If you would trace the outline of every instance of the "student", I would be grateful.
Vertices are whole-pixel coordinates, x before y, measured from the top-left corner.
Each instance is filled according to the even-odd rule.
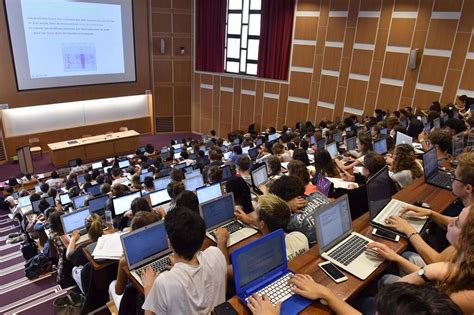
[[[416,160],[416,156],[414,150],[412,146],[408,144],[399,144],[395,149],[392,157],[387,157],[386,160],[387,164],[391,165],[391,169],[390,169],[392,173],[390,177],[397,183],[400,188],[404,188],[410,184],[414,180],[418,178],[423,176],[423,170],[420,164]]]
[[[353,168],[362,164],[364,157],[368,152],[373,150],[372,145],[372,140],[371,136],[366,134],[365,132],[361,131],[357,137],[357,148],[358,152],[350,151],[349,153],[357,157],[357,159],[348,165],[344,165],[340,160],[336,159],[334,160],[339,168],[344,171],[353,169]]]
[[[151,144],[146,144],[145,146],[145,150],[144,155],[148,157],[148,156],[156,154],[155,153],[155,149],[153,145]]]
[[[221,167],[217,166],[213,166],[208,168],[207,179],[208,177],[208,183],[211,184],[215,183],[219,183],[222,181],[223,175],[223,170]]]
[[[184,191],[185,191],[184,183],[180,182],[170,182],[167,186],[167,190],[168,194],[171,199],[170,205],[168,211],[169,211],[175,207],[176,203],[176,199],[179,194]]]
[[[92,186],[92,177],[89,173],[85,173],[87,174],[84,174],[84,179],[86,182],[82,187],[83,190],[85,191]]]
[[[44,183],[40,185],[41,197],[41,198],[45,198],[48,197],[48,194],[50,187],[47,183]]]
[[[430,144],[436,148],[437,157],[439,166],[443,166],[444,163],[449,160],[451,156],[449,153],[452,149],[452,138],[449,132],[445,130],[433,130],[429,136],[424,132],[420,135],[419,139],[422,144],[423,150],[428,150],[432,147],[428,144]],[[429,137],[429,142],[427,141]]]
[[[59,185],[64,182],[64,179],[60,178],[56,170],[51,173],[51,178],[46,181],[47,184],[51,187],[56,187],[59,183]]]
[[[288,163],[288,171],[290,176],[294,176],[298,177],[302,181],[305,186],[305,189],[304,194],[308,196],[312,194],[313,193],[318,191],[317,187],[312,183],[310,181],[310,175],[308,170],[304,164],[304,163],[298,160],[294,160]]]
[[[142,191],[142,196],[147,195],[154,191],[155,191],[154,185],[154,181],[153,177],[149,176],[147,176],[146,178],[145,176],[144,182],[143,184],[144,188]]]
[[[334,161],[332,160],[331,156],[327,150],[323,149],[317,151],[314,156],[314,165],[316,170],[316,174],[320,174],[326,177],[339,177],[340,173],[338,168]]]
[[[225,186],[225,191],[228,193],[233,193],[234,197],[234,201],[236,206],[242,207],[243,211],[248,214],[254,211],[251,198],[251,193],[250,189],[248,185],[242,177],[232,176],[226,181]]]
[[[238,158],[236,165],[236,170],[238,175],[240,175],[251,188],[252,184],[251,176],[249,171],[251,163],[250,159],[247,155],[243,155]]]
[[[232,153],[230,159],[233,165],[235,165],[240,157],[241,157],[243,153],[242,149],[240,145],[234,145],[232,149]]]
[[[199,208],[199,201],[195,193],[185,190],[178,194],[176,198],[176,207],[186,207],[198,214],[200,213]]]
[[[69,260],[66,259],[66,248],[63,243],[60,237],[62,235],[64,235],[62,224],[60,218],[64,213],[61,211],[54,211],[50,215],[48,220],[50,225],[50,229],[49,242],[55,247],[57,254],[58,259],[57,266],[57,283],[60,284],[63,288],[71,286],[75,283],[72,277],[72,265]]]
[[[282,162],[288,162],[292,160],[292,156],[287,152],[286,152],[284,147],[283,144],[276,142],[278,143],[273,144],[272,149],[274,157],[275,156]]]
[[[126,181],[127,181],[127,179],[126,177],[122,177],[122,171],[121,169],[117,167],[113,167],[111,171],[112,179],[113,179],[112,184],[112,186],[115,186],[117,184],[121,184]]]
[[[229,234],[225,229],[221,228],[216,231],[218,248],[212,246],[203,251],[199,251],[205,238],[206,228],[203,219],[197,214],[186,208],[179,207],[168,212],[165,218],[165,228],[168,236],[169,244],[173,252],[174,265],[169,272],[155,273],[149,266],[142,275],[145,297],[143,308],[146,314],[209,314],[217,304],[225,303],[227,264],[228,262],[224,254],[228,251],[226,245]]]
[[[185,150],[181,152],[181,162],[187,163],[186,164],[186,166],[191,166],[195,164],[196,162],[196,161],[189,158],[189,154],[188,154],[187,150]]]
[[[203,168],[202,173],[204,177],[204,181],[207,182],[207,179],[208,169],[213,166],[221,166],[225,163],[222,162],[222,154],[218,151],[214,150],[210,150],[209,153],[209,157],[210,163]]]
[[[280,159],[275,156],[273,156],[267,160],[267,164],[269,172],[268,176],[272,181],[282,176],[283,175],[281,171],[281,163]]]

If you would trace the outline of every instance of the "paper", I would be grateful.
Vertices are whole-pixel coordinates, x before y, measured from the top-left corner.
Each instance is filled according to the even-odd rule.
[[[106,234],[102,236],[98,239],[97,244],[92,254],[93,257],[99,259],[110,259],[119,260],[123,254],[123,250],[120,238],[121,233],[116,232],[112,234]]]
[[[357,183],[353,182],[345,181],[339,178],[334,178],[328,177],[326,178],[334,184],[334,188],[341,188],[348,189],[348,186],[351,184],[355,185],[356,187],[360,187],[359,186]]]

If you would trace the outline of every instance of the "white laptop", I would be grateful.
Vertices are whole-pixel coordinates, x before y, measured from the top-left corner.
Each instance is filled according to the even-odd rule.
[[[208,201],[222,196],[222,192],[221,185],[220,183],[215,183],[208,186],[204,186],[196,189],[196,194],[198,198],[199,204],[201,204]]]
[[[204,219],[206,226],[206,234],[212,241],[216,242],[215,232],[217,228],[222,227],[228,230],[230,235],[227,244],[227,248],[257,233],[257,230],[246,225],[236,219],[234,215],[235,206],[234,203],[233,193],[230,193],[204,203],[199,205],[201,217]]]
[[[164,189],[152,192],[149,195],[152,207],[154,207],[164,205],[168,203],[170,203],[171,199],[166,188]]]
[[[347,195],[344,195],[333,202],[318,209],[314,214],[316,233],[321,257],[330,261],[340,268],[345,270],[364,281],[383,261],[381,258],[375,258],[374,255],[366,252],[367,246],[372,240],[358,233],[352,231],[352,223],[348,199]]]

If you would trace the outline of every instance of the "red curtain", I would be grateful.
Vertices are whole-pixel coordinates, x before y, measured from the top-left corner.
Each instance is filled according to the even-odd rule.
[[[257,76],[265,78],[281,80],[287,80],[291,49],[291,42],[293,22],[295,4],[295,0],[262,0],[262,5],[260,39]]]
[[[195,2],[197,6],[196,11],[196,70],[200,71],[217,72],[224,72],[224,58],[225,36],[226,8],[227,0],[199,0]]]

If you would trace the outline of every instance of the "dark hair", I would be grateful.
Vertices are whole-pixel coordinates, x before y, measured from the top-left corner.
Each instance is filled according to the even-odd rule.
[[[430,142],[434,145],[437,145],[439,149],[443,152],[447,152],[451,150],[452,148],[452,139],[450,133],[445,130],[434,130],[430,135],[429,140],[430,138]]]
[[[360,151],[363,153],[361,154],[366,154],[367,152],[372,150],[372,139],[371,135],[363,131],[362,131],[358,133],[358,138],[360,145]]]
[[[305,186],[299,177],[292,176],[282,176],[274,181],[269,188],[269,192],[276,195],[282,199],[286,201],[290,201],[290,200],[299,196],[303,196],[305,191]]]
[[[140,197],[138,197],[131,201],[131,207],[130,205],[133,214],[135,215],[136,213],[140,211],[151,212],[152,210],[146,198]]]
[[[203,219],[196,213],[185,207],[177,207],[168,212],[165,218],[165,228],[170,242],[174,252],[181,256],[187,260],[191,260],[199,249],[201,248],[206,232],[206,227]]]
[[[208,168],[207,173],[208,182],[210,183],[214,183],[222,181],[223,175],[223,170],[221,167],[217,166],[212,166]]]
[[[308,150],[309,146],[309,142],[304,139],[303,138],[300,142],[300,147],[305,150]]]
[[[309,172],[304,163],[298,160],[293,160],[288,163],[288,167],[287,168],[290,175],[298,177],[302,181],[305,186],[310,182],[310,177]]]
[[[293,155],[293,160],[298,160],[304,163],[306,167],[310,165],[309,158],[307,154],[306,150],[302,149],[295,149]]]
[[[317,151],[314,156],[314,162],[317,174],[318,173],[322,173],[322,175],[330,177],[335,177],[339,176],[339,172],[336,165],[332,159],[331,156],[327,150],[323,149]]]
[[[376,309],[378,314],[391,315],[412,315],[416,314],[439,315],[462,314],[460,308],[445,294],[441,292],[431,285],[417,285],[401,282],[396,282],[391,284],[383,286],[378,292],[376,299]]]
[[[150,153],[148,154],[153,154],[155,151],[155,149],[153,145],[151,144],[146,144],[145,147],[145,152]]]
[[[154,181],[153,177],[149,176],[148,176],[144,178],[144,184],[145,188],[152,189],[154,189]]]
[[[232,149],[232,153],[233,152],[238,155],[241,155],[243,153],[242,149],[240,145],[234,145]]]
[[[225,188],[227,193],[234,193],[234,200],[236,205],[242,206],[244,212],[249,213],[253,211],[253,207],[251,199],[251,193],[250,189],[248,185],[242,177],[232,176],[227,181],[225,184]]]
[[[50,224],[50,228],[51,230],[59,235],[63,235],[64,233],[60,217],[64,214],[62,211],[53,211],[49,216],[48,220]]]
[[[111,175],[114,177],[120,177],[122,173],[121,169],[117,167],[113,167],[111,170]]]
[[[267,159],[267,166],[269,167],[270,173],[269,175],[271,176],[278,175],[281,171],[281,162],[279,158],[275,156],[271,156],[271,157]]]
[[[158,221],[160,220],[160,218],[156,213],[152,212],[138,211],[133,217],[130,227],[132,231],[136,230],[140,228],[148,225]]]
[[[213,161],[220,161],[222,158],[222,156],[218,151],[214,150],[210,150],[209,153],[209,159]]]
[[[245,171],[249,171],[250,165],[251,162],[249,157],[247,155],[243,155],[238,158],[236,163],[239,170]]]
[[[370,176],[374,175],[386,165],[385,161],[384,156],[374,152],[368,152],[364,157],[364,166],[369,172]]]
[[[50,206],[46,198],[43,198],[38,205],[38,210],[42,213],[44,213],[46,209],[48,209]]]
[[[12,176],[13,177],[10,177],[8,181],[8,185],[14,187],[14,186],[18,186],[19,184],[19,183],[16,177]]]
[[[188,152],[185,150],[180,153],[182,154],[180,154],[183,159],[188,159],[189,157],[189,156]]]
[[[455,134],[457,134],[466,130],[466,126],[464,121],[460,119],[450,118],[445,122],[445,126],[455,131]]]
[[[170,173],[170,178],[171,176],[172,181],[177,182],[182,182],[184,178],[184,176],[182,170],[177,168],[173,168]]]
[[[58,171],[53,171],[51,174],[51,178],[54,179],[60,178],[59,177],[59,176],[57,172]]]
[[[185,207],[199,214],[199,202],[197,197],[196,194],[190,191],[185,190],[178,194],[175,201],[176,207]]]
[[[185,190],[184,183],[180,182],[172,182],[167,185],[167,191],[171,199],[175,200],[178,194]]]
[[[416,138],[418,138],[419,134],[423,132],[423,127],[424,129],[423,123],[417,119],[415,119],[411,121],[406,131],[406,134],[411,137]]]
[[[46,193],[49,191],[49,185],[46,183],[44,183],[40,185],[40,188],[41,192]]]

